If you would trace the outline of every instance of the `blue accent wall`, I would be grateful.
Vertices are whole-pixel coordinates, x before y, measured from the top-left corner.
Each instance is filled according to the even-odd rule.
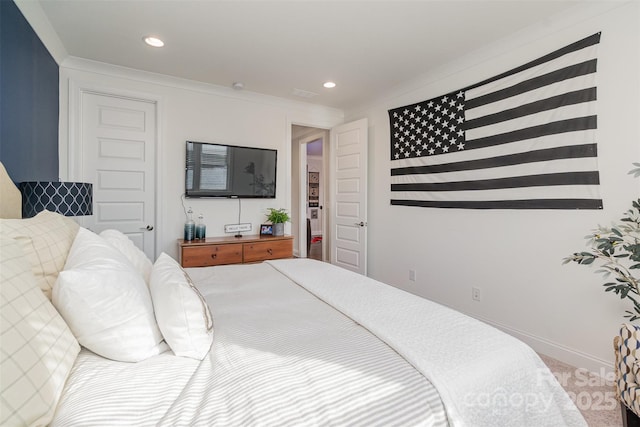
[[[4,165],[14,182],[42,180],[57,181],[59,176],[58,146],[59,92],[59,67],[13,1],[9,0],[0,0],[0,160]]]

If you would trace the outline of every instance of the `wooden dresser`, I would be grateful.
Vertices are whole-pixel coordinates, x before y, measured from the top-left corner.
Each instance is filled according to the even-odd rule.
[[[186,243],[182,239],[178,240],[180,261],[183,267],[199,267],[230,264],[253,263],[271,259],[288,258],[293,257],[293,236],[264,236],[252,235],[254,236],[230,237],[211,237],[204,240],[194,240]]]

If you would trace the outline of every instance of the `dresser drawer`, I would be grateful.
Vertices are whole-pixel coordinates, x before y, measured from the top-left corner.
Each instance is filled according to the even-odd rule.
[[[254,262],[259,262],[265,260],[284,258],[291,258],[293,254],[293,242],[291,238],[286,240],[279,240],[250,243],[243,244],[244,250],[243,258],[245,263]]]
[[[198,267],[242,263],[243,259],[242,252],[242,244],[221,244],[219,245],[209,245],[186,247],[182,247],[182,267]]]

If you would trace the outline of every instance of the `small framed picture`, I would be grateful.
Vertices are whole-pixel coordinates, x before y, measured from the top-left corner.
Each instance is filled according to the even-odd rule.
[[[260,234],[261,236],[266,235],[273,235],[273,231],[272,224],[262,224],[260,227]]]

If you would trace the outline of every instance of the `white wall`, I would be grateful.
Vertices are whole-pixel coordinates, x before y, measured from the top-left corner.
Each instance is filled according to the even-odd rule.
[[[259,224],[266,222],[265,211],[269,207],[290,209],[291,187],[291,127],[293,123],[322,127],[330,127],[342,122],[343,114],[338,110],[285,100],[222,87],[196,83],[73,58],[62,62],[60,69],[60,173],[63,179],[68,179],[75,166],[68,163],[68,145],[77,121],[74,103],[69,102],[80,88],[90,88],[106,92],[157,100],[159,107],[158,205],[156,226],[157,234],[157,255],[162,251],[177,257],[176,239],[181,238],[185,219],[181,199],[184,189],[185,141],[191,140],[278,149],[277,199],[242,199],[242,222],[250,222],[253,226],[253,234],[259,233]],[[207,236],[224,236],[224,224],[238,223],[238,201],[223,199],[186,199],[187,206],[191,206],[196,216],[203,212],[207,229]]]
[[[640,182],[627,175],[633,161],[640,161],[640,91],[639,38],[640,7],[637,2],[585,2],[573,12],[545,22],[439,68],[419,80],[407,82],[373,104],[348,112],[347,120],[369,117],[369,268],[370,276],[432,299],[497,325],[529,342],[537,350],[579,366],[595,370],[612,362],[611,340],[620,322],[624,304],[602,291],[601,278],[588,269],[574,265],[561,266],[562,258],[585,247],[583,237],[597,224],[617,219],[640,192]],[[390,207],[388,109],[424,100],[464,87],[524,63],[598,31],[602,31],[598,71],[598,136],[601,191],[606,209],[599,211],[483,211]],[[255,227],[264,220],[263,210],[270,206],[290,208],[290,145],[292,124],[329,128],[343,121],[340,111],[297,103],[98,64],[71,58],[61,63],[60,150],[62,179],[69,165],[64,162],[69,138],[68,82],[145,95],[160,102],[160,197],[157,250],[176,256],[176,240],[181,234],[184,217],[180,202],[183,186],[184,141],[189,139],[276,148],[279,152],[277,200],[243,200],[243,221],[252,222]],[[195,212],[205,213],[208,235],[223,235],[223,224],[237,222],[237,201],[204,199],[189,201]],[[471,301],[471,286],[482,288],[482,302]],[[408,269],[417,270],[417,282],[408,281]]]
[[[590,269],[573,264],[561,266],[562,258],[585,248],[583,237],[598,224],[618,219],[640,193],[640,181],[626,174],[640,158],[640,64],[640,3],[586,3],[571,13],[546,22],[442,67],[418,81],[409,82],[373,104],[347,113],[347,121],[368,116],[370,126],[369,191],[369,276],[452,307],[501,327],[525,340],[537,350],[575,365],[594,370],[613,364],[612,339],[622,321],[623,305],[615,296],[603,293],[603,280]],[[598,155],[604,211],[461,210],[390,206],[389,120],[387,110],[448,93],[510,69],[602,30],[598,67]],[[482,296],[480,303],[471,300],[471,287],[480,287]],[[409,268],[417,271],[417,282],[409,282]]]

